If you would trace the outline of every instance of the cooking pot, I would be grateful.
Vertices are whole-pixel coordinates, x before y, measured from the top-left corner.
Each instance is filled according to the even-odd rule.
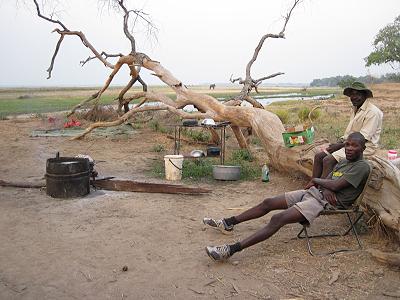
[[[193,157],[201,157],[205,156],[205,155],[204,151],[200,150],[194,150],[190,152],[190,156]]]
[[[208,118],[204,119],[201,123],[203,125],[209,126],[213,126],[216,125],[216,124],[214,120],[210,118]]]
[[[208,146],[207,149],[207,156],[213,157],[215,156],[219,156],[220,154],[220,147],[212,146]]]
[[[241,167],[239,166],[219,165],[213,165],[213,178],[217,180],[239,180],[240,178]]]
[[[198,121],[193,119],[188,119],[186,120],[182,120],[182,125],[186,127],[195,126],[199,125],[198,124]]]

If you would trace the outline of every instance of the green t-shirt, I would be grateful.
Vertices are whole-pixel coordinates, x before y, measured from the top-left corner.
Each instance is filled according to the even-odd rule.
[[[336,198],[338,201],[338,205],[342,204],[346,207],[351,206],[353,203],[361,193],[363,189],[369,175],[370,169],[368,162],[363,159],[353,162],[349,162],[347,159],[342,160],[334,167],[333,171],[329,174],[328,179],[337,180],[343,177],[351,185],[337,192],[336,193]]]

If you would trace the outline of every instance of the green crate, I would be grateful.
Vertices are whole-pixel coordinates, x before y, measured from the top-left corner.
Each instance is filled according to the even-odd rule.
[[[285,146],[287,147],[291,147],[308,144],[312,144],[314,140],[314,129],[312,125],[311,127],[310,127],[303,131],[290,132],[286,132],[282,133],[283,138]]]

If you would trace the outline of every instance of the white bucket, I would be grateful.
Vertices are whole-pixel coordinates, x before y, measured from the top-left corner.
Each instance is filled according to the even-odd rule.
[[[181,180],[182,176],[182,172],[183,160],[184,159],[183,155],[166,155],[164,156],[165,166],[165,175],[167,180]]]

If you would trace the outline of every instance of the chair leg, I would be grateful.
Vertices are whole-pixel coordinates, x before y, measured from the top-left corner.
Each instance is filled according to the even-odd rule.
[[[354,222],[352,221],[349,213],[346,213],[350,225],[349,227],[344,233],[340,234],[329,234],[331,233],[326,234],[312,235],[308,235],[307,229],[305,225],[304,224],[301,230],[297,235],[297,236],[300,240],[305,238],[307,242],[307,246],[309,253],[313,256],[322,256],[342,252],[354,251],[362,249],[362,245],[357,232],[355,226],[361,218],[363,214],[363,212],[361,212],[356,218]],[[344,236],[348,234],[351,230],[352,230],[356,239],[358,244],[358,248],[356,249],[341,249],[328,252],[324,252],[316,253],[312,251],[311,240],[311,238],[325,237]],[[302,234],[304,231],[304,237]]]

